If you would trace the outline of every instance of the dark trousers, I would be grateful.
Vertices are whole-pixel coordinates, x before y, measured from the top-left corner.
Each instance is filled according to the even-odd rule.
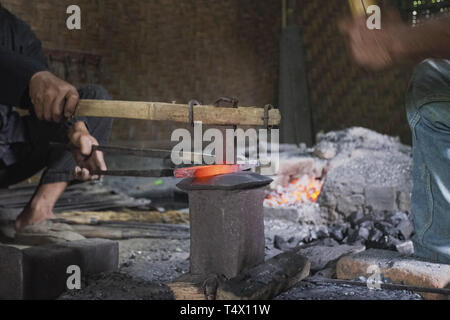
[[[45,169],[41,179],[41,184],[47,184],[59,182],[69,182],[73,180],[72,174],[58,174],[48,172],[50,171],[72,171],[76,166],[71,152],[58,148],[50,147],[49,142],[56,142],[69,143],[67,135],[68,131],[67,127],[63,124],[50,123],[45,121],[40,121],[33,116],[28,116],[23,119],[25,123],[26,133],[28,139],[27,144],[23,146],[27,151],[23,153],[22,159],[10,166],[0,166],[0,188],[4,188],[25,180],[31,177],[43,169]],[[91,135],[97,139],[100,145],[107,143],[112,127],[112,119],[88,117],[90,118],[77,118],[76,120],[85,122]],[[108,100],[112,100],[109,94],[103,87],[95,85],[89,85],[78,90],[81,99]]]

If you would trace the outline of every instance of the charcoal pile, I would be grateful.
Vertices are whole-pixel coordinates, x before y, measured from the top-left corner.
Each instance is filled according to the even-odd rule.
[[[290,227],[290,232],[274,234],[273,239],[273,244],[276,249],[286,251],[298,246],[305,246],[313,244],[329,246],[348,245],[356,246],[361,245],[367,248],[394,250],[406,254],[414,254],[413,245],[411,239],[414,233],[413,223],[410,215],[402,212],[397,213],[383,217],[371,217],[365,216],[360,213],[356,213],[349,218],[346,222],[328,226],[326,225],[315,226],[298,224],[298,228]],[[270,223],[275,223],[272,219]]]
[[[365,245],[367,249],[373,248],[380,249],[395,250],[405,254],[413,254],[413,246],[410,240],[414,232],[413,222],[408,214],[402,212],[398,212],[394,214],[383,217],[370,217],[358,212],[352,215],[346,223],[333,226],[329,228],[330,236],[336,241],[343,244],[358,244]]]
[[[298,225],[298,232],[279,233],[271,239],[278,250],[286,250],[294,246],[301,245],[307,246],[316,243],[328,246],[349,245],[360,245],[370,248],[394,250],[407,254],[413,253],[413,246],[410,240],[414,233],[413,223],[410,217],[412,181],[411,175],[412,165],[411,148],[403,144],[396,138],[380,134],[364,128],[352,128],[344,130],[317,135],[317,146],[309,149],[304,146],[281,145],[279,168],[273,183],[265,201],[265,210],[266,218],[272,221],[279,219]]]
[[[358,211],[368,216],[387,212],[392,214],[398,211],[410,212],[410,196],[412,189],[412,177],[411,173],[412,165],[411,148],[400,143],[398,139],[384,135],[362,128],[352,128],[347,130],[325,134],[321,134],[317,137],[319,142],[314,151],[315,154],[321,155],[330,153],[328,149],[336,150],[336,154],[332,159],[328,159],[327,173],[321,195],[318,200],[322,210],[326,212],[330,221],[341,221]]]

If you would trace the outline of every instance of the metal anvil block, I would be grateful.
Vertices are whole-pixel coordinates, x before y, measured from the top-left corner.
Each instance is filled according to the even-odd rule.
[[[244,271],[264,262],[265,248],[264,223],[263,214],[264,187],[273,181],[269,178],[253,173],[240,173],[213,177],[205,180],[185,179],[177,186],[189,192],[190,222],[190,233],[191,237],[190,250],[190,274],[195,275],[221,275],[227,278],[233,278]]]

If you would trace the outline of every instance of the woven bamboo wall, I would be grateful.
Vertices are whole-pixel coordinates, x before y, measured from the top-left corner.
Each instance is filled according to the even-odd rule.
[[[297,22],[302,26],[304,41],[306,49],[310,100],[313,110],[314,127],[316,132],[322,130],[326,131],[346,128],[352,126],[363,126],[381,132],[401,137],[404,142],[410,141],[410,131],[407,125],[404,102],[406,90],[411,73],[411,69],[396,69],[375,73],[366,71],[354,65],[348,54],[345,42],[338,30],[337,24],[340,19],[350,14],[347,5],[347,1],[339,0],[316,1],[298,0],[301,8]]]
[[[150,1],[134,0],[78,0],[77,4],[82,8],[82,31],[70,31],[65,28],[66,8],[73,2],[69,0],[1,0],[2,4],[30,24],[43,41],[44,47],[89,52],[102,56],[99,80],[117,99],[188,102],[192,97],[206,103],[224,95],[239,97],[242,104],[262,106],[268,103],[276,104],[278,81],[278,57],[281,8],[279,0],[155,0]],[[367,73],[353,65],[347,54],[344,42],[337,29],[336,22],[349,12],[345,0],[298,0],[298,22],[302,27],[307,56],[308,79],[315,131],[340,129],[351,126],[364,126],[388,134],[401,136],[404,141],[409,141],[409,130],[406,124],[404,108],[404,95],[409,76],[410,70],[394,70],[377,74]],[[116,121],[113,134],[113,140],[133,140],[168,139],[173,126],[165,123],[146,123],[135,121]]]
[[[149,1],[135,0],[106,0],[102,1],[80,0],[76,2],[82,8],[82,31],[70,31],[65,28],[66,8],[74,1],[64,0],[2,0],[2,4],[31,25],[43,42],[44,47],[90,52],[103,56],[101,67],[101,82],[116,99],[187,102],[192,99],[210,103],[220,96],[238,97],[243,105],[263,105],[276,102],[280,6],[278,0],[253,1],[249,0],[156,0]],[[173,127],[168,124],[127,121],[116,121],[113,136],[114,140],[168,139]]]
[[[277,0],[256,1],[250,0],[161,0],[159,1],[147,1],[142,6],[143,1],[130,1],[137,6],[122,5],[106,7],[106,16],[116,16],[111,22],[115,34],[129,35],[128,42],[120,37],[112,37],[109,45],[116,50],[110,60],[110,75],[106,84],[114,89],[113,93],[120,97],[128,97],[158,101],[174,101],[185,103],[194,98],[204,103],[211,103],[221,96],[232,96],[238,98],[242,105],[250,105],[263,106],[276,100],[277,61],[280,8]],[[129,133],[123,132],[115,138],[120,139],[132,138],[139,131],[139,136],[165,138],[169,138],[172,125],[166,124],[135,124]]]

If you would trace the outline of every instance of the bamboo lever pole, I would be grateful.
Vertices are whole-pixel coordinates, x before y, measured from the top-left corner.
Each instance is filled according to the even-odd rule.
[[[189,123],[189,105],[154,102],[107,101],[109,100],[80,100],[75,116],[99,117],[161,121],[170,121],[184,123]],[[202,105],[194,107],[194,121],[201,121],[205,125],[212,125],[225,126],[229,125],[248,126],[264,126],[265,111],[264,108],[248,107],[228,108]],[[278,126],[281,121],[281,115],[279,110],[275,109],[268,110],[269,117],[268,126]]]

